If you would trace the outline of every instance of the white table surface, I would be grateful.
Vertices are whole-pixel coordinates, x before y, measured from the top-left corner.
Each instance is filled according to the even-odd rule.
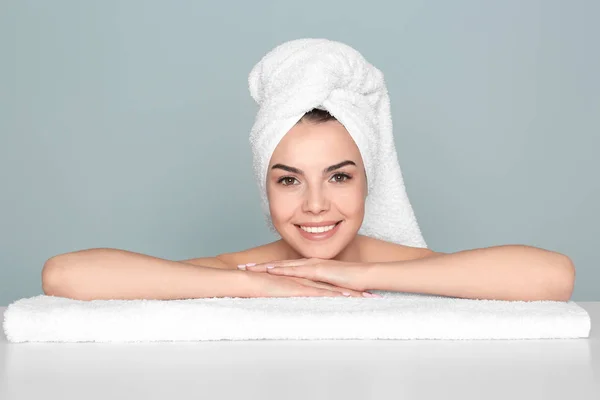
[[[588,339],[443,341],[439,340],[358,340],[290,341],[276,340],[150,343],[9,343],[0,328],[0,400],[30,399],[185,399],[311,399],[522,399],[593,399],[600,400],[600,302],[576,302],[590,314],[593,326]],[[1,316],[7,307],[0,307]]]

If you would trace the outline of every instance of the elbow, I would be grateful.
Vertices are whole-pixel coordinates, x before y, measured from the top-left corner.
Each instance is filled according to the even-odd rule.
[[[57,293],[64,282],[64,265],[60,261],[59,257],[55,256],[47,260],[44,264],[42,271],[42,289],[44,294],[49,295],[57,295]]]
[[[80,300],[90,300],[90,298],[84,296],[75,289],[79,286],[73,273],[83,262],[90,254],[94,254],[98,251],[104,251],[107,249],[96,249],[94,248],[65,253],[54,256],[48,259],[44,264],[42,271],[42,289],[44,294],[52,296],[63,297]]]
[[[564,281],[565,287],[564,285],[563,300],[561,301],[570,301],[571,297],[574,290],[576,278],[576,270],[575,266],[573,262],[569,257],[565,256],[566,257]]]
[[[64,257],[59,255],[48,259],[44,264],[42,271],[42,290],[45,295],[61,297],[66,297],[73,298],[69,290],[69,285],[67,279],[67,270],[68,266]]]
[[[552,277],[552,284],[549,286],[553,288],[551,299],[550,300],[567,302],[571,299],[574,289],[576,277],[576,272],[574,262],[567,256],[561,254],[561,261],[556,265],[555,272]]]

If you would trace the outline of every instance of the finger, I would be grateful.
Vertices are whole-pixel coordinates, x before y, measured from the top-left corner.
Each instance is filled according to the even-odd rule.
[[[273,261],[265,263],[255,264],[256,263],[251,263],[243,265],[238,265],[238,269],[244,269],[249,271],[258,272],[266,272],[268,266],[277,267],[284,267],[304,265],[308,262],[309,259],[297,259],[293,260],[285,260]]]
[[[307,265],[303,265],[301,266],[275,267],[271,268],[267,268],[267,273],[275,275],[292,276],[306,278],[314,281],[318,281],[320,280],[315,266]]]
[[[349,289],[345,289],[341,288],[339,290],[335,288],[331,289],[322,288],[316,288],[315,296],[338,297],[365,297],[361,292],[357,292]]]
[[[364,297],[362,293],[351,289],[341,288],[335,287],[333,287],[329,289],[343,294],[344,296],[349,297]],[[347,293],[348,293],[348,295],[344,294]]]
[[[274,266],[283,267],[297,265],[302,265],[308,262],[309,260],[310,259],[303,258],[301,259],[279,260],[278,260],[267,262],[260,264],[256,264],[259,265],[270,265]]]
[[[284,279],[289,279],[294,281],[305,287],[312,287],[322,289],[329,291],[333,291],[337,292],[339,298],[339,294],[345,297],[371,297],[369,296],[364,296],[363,292],[350,289],[344,287],[340,287],[324,282],[315,281],[303,278],[289,276],[285,277],[280,277]],[[344,293],[349,293],[349,295],[344,295]],[[296,296],[298,294],[292,294],[292,296]]]
[[[297,294],[298,297],[346,297],[342,293],[337,291],[319,288],[314,287],[306,286],[304,290],[299,291]]]
[[[267,272],[267,267],[266,269],[267,264],[259,264],[255,265],[254,263],[249,263],[251,264],[246,264],[238,265],[238,269],[254,272]]]
[[[286,277],[296,281],[306,286],[310,286],[336,291],[340,293],[350,293],[350,297],[365,297],[362,292],[342,287],[335,286],[328,283],[309,280],[304,278],[290,277]]]
[[[361,292],[357,292],[350,289],[340,288],[320,288],[322,289],[330,291],[336,292],[344,297],[364,297]]]

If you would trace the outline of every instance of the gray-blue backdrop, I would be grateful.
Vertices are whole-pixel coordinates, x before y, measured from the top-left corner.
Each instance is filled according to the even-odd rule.
[[[599,2],[594,0],[428,1],[231,1],[41,1],[0,1],[0,305],[42,293],[40,273],[45,260],[57,254],[93,247],[121,248],[173,260],[205,256],[252,247],[273,240],[262,220],[257,189],[253,180],[248,135],[257,109],[248,92],[247,75],[254,64],[278,43],[304,37],[321,37],[342,41],[356,48],[384,73],[391,97],[396,141],[408,193],[428,245],[435,250],[447,252],[504,244],[525,244],[565,253],[574,260],[578,272],[573,301],[600,300],[597,247],[598,231],[600,100]]]

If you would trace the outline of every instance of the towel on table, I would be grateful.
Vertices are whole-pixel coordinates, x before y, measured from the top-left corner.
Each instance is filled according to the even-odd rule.
[[[539,339],[583,338],[589,336],[591,325],[588,313],[574,302],[477,300],[399,292],[375,291],[383,298],[321,297],[270,298],[209,298],[178,300],[102,300],[84,301],[44,295],[18,300],[9,305],[5,312],[3,326],[9,342],[131,342],[280,339],[297,340],[348,339]]]
[[[325,109],[342,123],[357,145],[364,163],[368,182],[368,195],[366,199],[364,219],[359,234],[414,247],[427,247],[422,235],[407,195],[395,147],[389,97],[382,72],[367,62],[359,52],[345,44],[325,39],[298,39],[281,44],[266,54],[252,69],[248,77],[249,91],[259,107],[250,135],[254,172],[261,196],[261,204],[266,222],[272,232],[279,236],[271,221],[266,189],[266,174],[271,157],[277,145],[283,137],[301,118],[305,113],[315,108]]]
[[[3,328],[9,342],[123,342],[282,339],[524,339],[588,337],[591,326],[589,316],[585,310],[573,302],[476,300],[396,292],[372,291],[382,293],[383,298],[298,297],[292,298],[209,298],[178,300],[103,300],[83,301],[44,295],[18,300],[9,305],[4,314]],[[326,109],[344,125],[358,146],[366,169],[369,193],[365,204],[365,217],[360,233],[377,238],[416,247],[426,247],[406,192],[394,145],[389,100],[382,73],[370,64],[355,50],[343,44],[323,39],[302,39],[285,43],[267,54],[253,69],[249,77],[250,92],[260,107],[250,138],[254,157],[254,170],[261,191],[263,211],[272,230],[265,185],[266,170],[274,149],[284,135],[308,111],[314,108]]]

